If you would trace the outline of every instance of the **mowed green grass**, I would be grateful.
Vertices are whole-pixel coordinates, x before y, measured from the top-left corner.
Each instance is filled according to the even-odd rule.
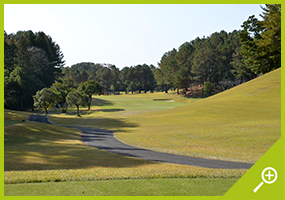
[[[156,112],[133,115],[129,116],[129,121],[139,125],[131,131],[125,132],[116,132],[116,137],[122,141],[131,145],[154,150],[159,151],[198,157],[253,163],[257,161],[281,136],[281,68],[224,92],[199,101],[175,108]]]
[[[120,131],[126,132],[135,127],[140,126],[139,124],[133,123],[129,120],[129,116],[137,114],[146,113],[174,108],[182,106],[195,101],[196,99],[188,98],[184,98],[173,93],[167,94],[160,92],[159,93],[135,94],[122,95],[98,96],[94,96],[92,102],[91,110],[89,112],[86,107],[80,108],[81,118],[76,116],[76,108],[72,107],[69,108],[67,113],[60,113],[60,109],[50,112],[49,119],[56,123],[66,125],[71,125],[102,128],[112,130],[117,132]],[[174,102],[168,102],[171,98]],[[159,99],[159,101],[155,101],[153,100]]]
[[[79,126],[82,122],[84,126],[88,125],[87,119],[93,119],[97,117],[120,118],[124,118],[130,115],[148,112],[150,112],[174,108],[193,102],[198,99],[188,98],[184,98],[180,96],[176,95],[172,91],[169,95],[162,92],[156,92],[158,93],[136,94],[121,95],[97,96],[93,96],[92,104],[90,112],[86,107],[80,107],[80,112],[83,118],[78,118],[75,113],[77,112],[75,107],[69,107],[68,112],[66,113],[61,113],[59,109],[51,111],[50,119],[52,119],[66,125],[77,123]],[[166,100],[171,100],[175,102],[169,102]]]
[[[118,180],[85,181],[71,182],[61,182],[39,183],[15,184],[4,185],[4,195],[7,196],[11,195],[16,196],[21,196],[25,195],[32,196],[36,195],[45,196],[56,196],[60,195],[65,196],[173,196],[177,195],[186,196],[215,196],[224,194],[238,179],[234,178],[225,179],[219,178],[214,179],[202,178],[197,178],[193,179],[185,178],[180,179],[176,178],[168,179],[170,178],[158,179],[140,179]]]

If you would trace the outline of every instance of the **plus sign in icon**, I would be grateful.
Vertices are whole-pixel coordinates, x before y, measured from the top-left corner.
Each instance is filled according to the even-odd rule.
[[[268,167],[264,169],[261,175],[262,179],[265,183],[270,184],[274,183],[276,181],[278,174],[277,176],[277,172],[274,168],[270,167]]]
[[[276,176],[273,174],[275,173],[271,174],[271,170],[269,169],[266,174],[266,171],[264,175],[264,176],[268,178],[265,178],[269,181],[271,181],[271,178]]]
[[[256,193],[259,189],[264,183],[270,184],[274,183],[277,179],[278,175],[276,170],[275,169],[271,167],[268,167],[264,169],[261,174],[261,177],[263,181],[256,187],[253,191]]]

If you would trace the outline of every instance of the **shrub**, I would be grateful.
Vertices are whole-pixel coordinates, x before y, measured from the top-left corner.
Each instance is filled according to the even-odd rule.
[[[204,86],[202,88],[202,92],[206,95],[212,95],[214,92],[214,84],[210,82],[204,82]]]

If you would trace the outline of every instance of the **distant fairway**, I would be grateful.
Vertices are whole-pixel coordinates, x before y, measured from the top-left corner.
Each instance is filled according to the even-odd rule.
[[[122,141],[131,145],[163,152],[207,158],[238,161],[253,163],[257,161],[281,136],[281,68],[241,85],[224,92],[202,100],[176,108],[149,113],[133,115],[129,117],[131,122],[139,125],[129,132],[117,132],[116,137]]]

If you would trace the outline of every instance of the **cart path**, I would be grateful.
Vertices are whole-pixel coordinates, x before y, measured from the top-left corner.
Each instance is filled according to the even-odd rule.
[[[91,128],[70,126],[63,126],[65,127],[74,128],[78,129],[82,131],[81,140],[88,145],[96,148],[105,150],[110,152],[119,154],[127,156],[135,157],[147,160],[162,162],[178,164],[195,166],[208,168],[231,169],[247,169],[251,168],[254,164],[218,160],[199,158],[172,154],[153,151],[151,150],[139,148],[125,144],[118,140],[114,136],[114,132],[108,130],[95,128]],[[29,119],[30,121],[34,121],[51,124],[45,116],[36,115],[32,115]]]

